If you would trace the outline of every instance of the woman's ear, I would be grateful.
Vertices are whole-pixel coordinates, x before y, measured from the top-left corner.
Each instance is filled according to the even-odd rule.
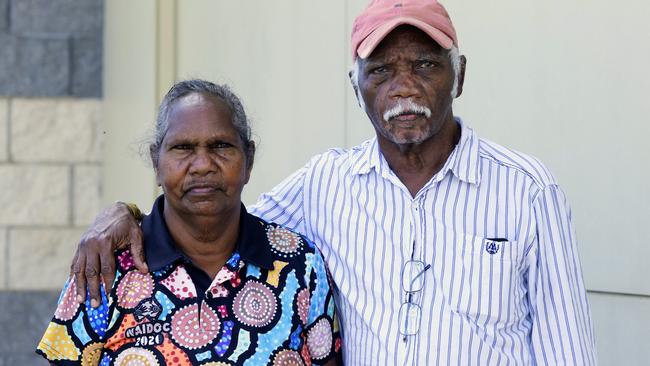
[[[252,170],[254,163],[254,159],[256,148],[255,142],[251,140],[248,143],[248,147],[246,153],[246,170],[247,168],[245,183],[248,183]]]
[[[158,163],[159,159],[159,150],[154,147],[153,145],[149,147],[149,151],[151,160],[155,174],[156,178],[156,182],[159,187],[161,186],[161,181],[159,175]]]

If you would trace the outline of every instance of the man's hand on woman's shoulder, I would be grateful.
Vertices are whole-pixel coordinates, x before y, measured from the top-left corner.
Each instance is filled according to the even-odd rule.
[[[76,276],[77,298],[79,302],[84,302],[87,285],[92,307],[97,307],[100,303],[100,283],[102,279],[108,294],[113,283],[115,275],[115,265],[114,250],[129,247],[137,269],[144,273],[148,271],[144,256],[143,237],[138,221],[134,215],[133,208],[122,202],[117,202],[101,212],[81,238],[71,265],[71,275]]]

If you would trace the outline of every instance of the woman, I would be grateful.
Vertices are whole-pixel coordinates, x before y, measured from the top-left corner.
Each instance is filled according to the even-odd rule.
[[[135,271],[129,250],[116,253],[118,266],[112,292],[102,296],[102,304],[96,308],[76,302],[74,278],[66,284],[53,319],[36,351],[55,364],[114,365],[265,365],[335,364],[340,352],[340,340],[329,281],[321,255],[312,243],[291,231],[248,214],[240,201],[242,189],[250,177],[255,148],[250,138],[250,128],[240,101],[228,88],[200,80],[189,80],[175,84],[166,95],[159,110],[154,141],[149,148],[158,183],[165,192],[155,202],[150,214],[142,222],[149,274]]]

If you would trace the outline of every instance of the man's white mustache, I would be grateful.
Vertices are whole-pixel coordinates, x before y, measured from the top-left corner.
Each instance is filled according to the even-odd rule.
[[[390,109],[383,114],[384,121],[388,121],[400,115],[407,114],[419,114],[423,115],[428,119],[431,115],[431,111],[428,107],[420,105],[414,102],[410,98],[400,102],[395,106]]]

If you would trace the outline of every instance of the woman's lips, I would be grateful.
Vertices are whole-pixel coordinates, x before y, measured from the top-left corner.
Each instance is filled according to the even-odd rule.
[[[201,183],[203,184],[193,184],[188,186],[185,191],[186,194],[197,195],[205,195],[214,193],[220,190],[220,186],[216,184],[207,184]]]
[[[216,188],[210,187],[197,187],[190,189],[189,192],[196,193],[208,193],[216,191]]]

